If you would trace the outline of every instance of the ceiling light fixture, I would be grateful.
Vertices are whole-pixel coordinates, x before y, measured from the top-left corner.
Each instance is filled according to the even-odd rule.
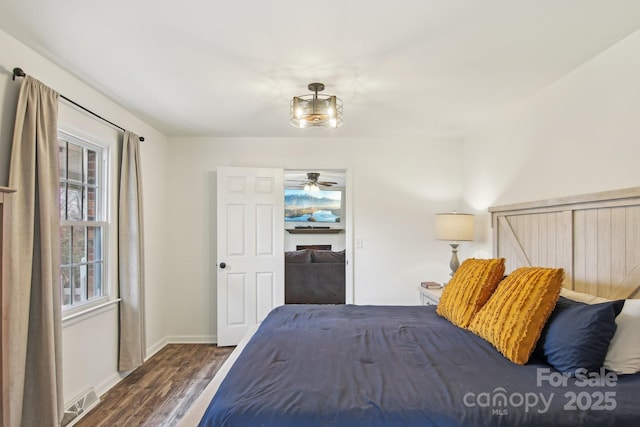
[[[318,95],[318,92],[323,91],[325,87],[323,83],[310,83],[307,88],[315,93],[312,94],[302,95],[293,98],[290,104],[291,125],[297,128],[318,127],[325,127],[336,128],[343,124],[342,114],[343,109],[341,100],[335,96],[331,95]]]

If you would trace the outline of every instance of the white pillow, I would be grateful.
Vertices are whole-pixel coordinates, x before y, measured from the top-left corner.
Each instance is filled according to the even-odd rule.
[[[564,288],[561,288],[560,295],[571,300],[585,303],[590,304],[594,304],[611,301],[612,300],[601,297],[598,297],[594,295],[586,293],[579,292]]]
[[[616,318],[617,329],[611,341],[605,358],[604,367],[619,374],[632,374],[640,371],[640,299],[627,299],[621,312]]]

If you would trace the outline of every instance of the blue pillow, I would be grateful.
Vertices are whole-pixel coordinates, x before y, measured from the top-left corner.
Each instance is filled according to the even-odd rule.
[[[624,300],[620,300],[596,304],[587,304],[560,297],[542,332],[536,347],[536,353],[544,355],[548,364],[552,366],[559,371],[574,376],[577,369],[583,368],[589,371],[598,371],[603,365],[610,342],[617,328],[615,319],[624,306]]]

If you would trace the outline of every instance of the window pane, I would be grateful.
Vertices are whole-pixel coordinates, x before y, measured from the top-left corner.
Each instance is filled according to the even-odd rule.
[[[60,271],[60,277],[62,293],[62,302],[63,306],[71,305],[71,271],[70,267],[62,267]]]
[[[102,260],[101,246],[102,236],[102,227],[87,227],[87,261],[92,262]]]
[[[73,277],[73,303],[81,302],[86,300],[87,267],[85,264],[80,266],[72,267]]]
[[[93,187],[89,187],[86,189],[87,193],[87,201],[86,199],[87,207],[87,217],[86,217],[88,221],[93,221],[97,220],[97,188]]]
[[[66,142],[62,140],[59,140],[59,158],[60,178],[62,179],[66,179],[67,175],[66,156],[67,155]]]
[[[87,265],[87,288],[88,298],[91,299],[97,297],[102,296],[102,263],[96,263]]]
[[[83,185],[82,190],[82,218],[83,220],[87,220],[87,187]]]
[[[98,157],[96,152],[92,150],[87,150],[87,183],[90,185],[95,185],[98,183],[97,179],[98,169],[98,165],[97,163]]]
[[[68,179],[80,182],[83,182],[83,148],[75,144],[69,143],[67,149],[68,153],[67,158],[68,156]]]
[[[88,261],[87,260],[86,255],[86,238],[85,233],[86,227],[80,226],[72,226],[72,263],[76,264]]]
[[[66,219],[67,205],[67,195],[66,184],[63,182],[60,183],[59,192],[59,199],[60,215],[60,219],[64,220]]]
[[[83,188],[81,185],[73,184],[68,184],[67,188],[67,219],[72,220],[83,220],[82,199],[82,192]]]
[[[71,263],[71,244],[72,246],[71,237],[71,227],[67,226],[60,226],[60,232],[61,264],[66,265]]]

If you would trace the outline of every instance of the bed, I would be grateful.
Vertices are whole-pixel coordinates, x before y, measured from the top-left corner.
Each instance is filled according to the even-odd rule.
[[[637,272],[640,261],[640,189],[630,189],[582,196],[491,208],[495,259],[506,258],[506,282],[532,265],[550,265],[549,269],[564,269],[563,297],[556,297],[534,351],[524,364],[514,363],[498,351],[496,345],[470,329],[476,321],[472,315],[469,328],[459,327],[438,313],[435,306],[287,305],[274,309],[254,332],[243,340],[180,425],[225,426],[521,426],[640,425],[640,374],[631,372],[616,374],[606,369],[573,370],[570,377],[551,364],[551,354],[545,353],[553,328],[563,316],[562,307],[568,307],[564,318],[576,319],[574,310],[606,313],[608,317],[594,317],[598,332],[610,331],[604,350],[623,333],[628,334],[617,340],[638,347],[638,300],[601,302],[634,296],[638,289]],[[582,324],[574,324],[557,335],[564,341],[583,336]],[[576,302],[571,298],[584,292],[600,298],[594,305]],[[619,319],[628,314],[627,307],[633,307],[631,328]],[[615,248],[621,239],[624,251]]]

